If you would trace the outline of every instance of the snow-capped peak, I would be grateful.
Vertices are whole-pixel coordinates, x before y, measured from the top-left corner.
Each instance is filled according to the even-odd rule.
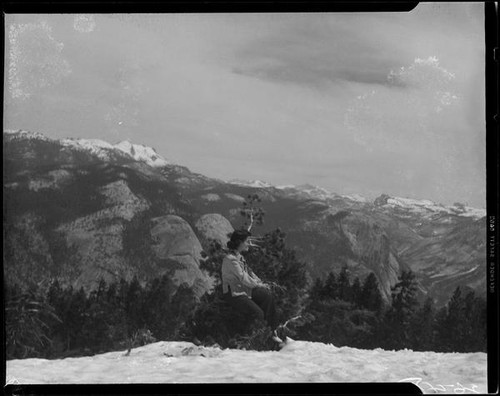
[[[131,156],[138,161],[146,162],[151,166],[157,167],[164,166],[170,163],[167,161],[157,153],[155,149],[150,147],[139,144],[132,144],[129,140],[125,140],[113,146],[118,149]]]
[[[138,144],[133,144],[128,141],[123,141],[114,145],[99,139],[62,139],[61,144],[88,151],[102,158],[107,158],[108,150],[114,151],[118,149],[120,153],[128,155],[137,161],[144,162],[151,166],[156,167],[164,166],[169,164],[169,162],[159,155],[153,148]]]
[[[143,162],[153,167],[159,167],[171,164],[157,153],[153,148],[138,144],[133,144],[129,141],[123,141],[115,145],[100,139],[81,139],[75,138],[53,139],[47,137],[40,133],[21,130],[4,130],[4,134],[9,136],[10,139],[33,139],[37,140],[57,142],[63,146],[82,151],[88,152],[104,160],[111,160],[113,153],[117,153],[131,157],[135,161]]]

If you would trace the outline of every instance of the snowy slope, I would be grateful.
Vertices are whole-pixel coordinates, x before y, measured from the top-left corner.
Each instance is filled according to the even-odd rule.
[[[229,184],[237,185],[246,187],[261,188],[267,188],[272,187],[272,185],[264,181],[258,180],[247,180],[233,179],[228,181]]]
[[[446,389],[446,393],[487,393],[486,370],[486,353],[445,353],[404,351],[365,350],[301,341],[290,341],[282,350],[265,352],[226,349],[222,350],[216,347],[199,347],[187,342],[159,342],[135,349],[127,356],[122,352],[112,352],[90,357],[70,358],[55,360],[31,359],[7,361],[7,381],[11,383],[32,384],[117,383],[241,383],[304,382],[410,382],[417,383],[424,393],[434,393],[440,389]]]
[[[418,200],[406,198],[394,197],[389,197],[384,207],[399,208],[405,209],[414,213],[423,215],[430,214],[437,214],[437,213],[454,215],[478,219],[486,216],[486,209],[479,209],[466,206],[448,206],[437,204],[429,200]]]
[[[121,150],[125,153],[131,155],[135,160],[145,162],[151,166],[156,167],[165,166],[171,164],[160,156],[153,148],[146,146],[138,144],[133,144],[128,141],[123,141],[113,146],[116,148]]]
[[[109,160],[109,156],[107,155],[106,150],[113,150],[113,145],[107,142],[97,139],[74,139],[69,138],[58,140],[62,145],[73,149],[86,151],[105,160]]]
[[[156,167],[168,165],[169,163],[157,153],[153,148],[137,144],[133,144],[128,141],[124,141],[114,145],[98,139],[61,139],[60,141],[62,145],[69,146],[75,149],[85,150],[98,157],[105,160],[109,160],[109,154],[118,151],[119,153],[128,155],[137,161],[144,162],[151,166]]]
[[[353,194],[349,195],[342,195],[343,198],[348,199],[352,201],[363,203],[367,203],[368,201],[368,199],[358,194]]]
[[[161,167],[171,164],[158,154],[153,148],[138,144],[133,144],[127,140],[114,145],[105,141],[98,139],[84,139],[68,138],[56,140],[48,138],[42,134],[35,132],[20,130],[5,130],[4,133],[11,139],[35,140],[53,142],[57,142],[63,146],[76,150],[84,151],[103,160],[108,161],[112,160],[113,156],[117,154],[121,156],[130,157],[136,161],[143,162],[153,167]]]

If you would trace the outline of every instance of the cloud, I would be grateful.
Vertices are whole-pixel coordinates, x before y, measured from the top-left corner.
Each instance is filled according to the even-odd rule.
[[[371,90],[353,100],[345,115],[345,125],[353,134],[354,139],[370,151],[377,150],[382,150],[390,152],[411,151],[421,155],[417,148],[435,150],[446,141],[449,136],[443,132],[442,126],[448,127],[455,124],[453,120],[459,98],[459,93],[455,92],[454,74],[439,65],[439,61],[434,55],[424,59],[416,58],[411,65],[401,67],[396,71],[391,70],[388,76],[389,86]]]
[[[233,72],[278,83],[290,83],[310,86],[316,89],[325,89],[344,82],[351,82],[371,84],[387,84],[387,73],[394,64],[400,63],[405,52],[404,48],[393,38],[396,43],[389,52],[384,45],[385,38],[380,33],[381,22],[369,22],[371,18],[351,15],[327,15],[317,14],[312,18],[305,15],[283,16],[266,30],[266,34],[260,33],[258,37],[242,43],[241,47],[234,51]],[[366,21],[375,29],[369,33],[358,28]]]

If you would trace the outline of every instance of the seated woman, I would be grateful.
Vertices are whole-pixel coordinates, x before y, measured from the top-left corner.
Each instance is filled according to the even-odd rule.
[[[276,308],[273,295],[270,290],[270,287],[259,279],[248,266],[244,258],[241,253],[248,250],[248,239],[252,234],[245,230],[236,230],[232,234],[230,239],[227,244],[229,252],[223,259],[222,268],[222,285],[225,300],[235,309],[243,313],[253,320],[265,320],[273,331],[272,339],[277,342],[282,342],[276,334],[277,320]]]

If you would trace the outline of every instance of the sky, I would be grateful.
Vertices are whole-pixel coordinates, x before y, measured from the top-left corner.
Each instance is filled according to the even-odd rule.
[[[151,14],[6,14],[6,32],[4,89],[4,128],[30,130],[54,138],[102,139],[114,144],[124,140],[153,147],[164,158],[207,176],[222,179],[262,180],[275,185],[312,184],[340,194],[358,194],[372,199],[383,193],[406,198],[425,199],[448,205],[458,202],[484,209],[486,199],[484,65],[484,20],[482,3],[424,3],[407,13],[305,13]]]

